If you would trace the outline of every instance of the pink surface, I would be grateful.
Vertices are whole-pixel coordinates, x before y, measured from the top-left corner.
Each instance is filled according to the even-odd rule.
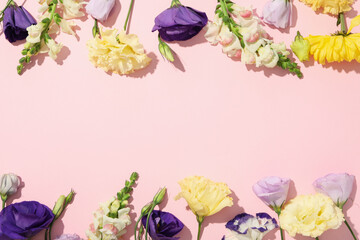
[[[48,57],[39,57],[37,62],[20,77],[15,73],[22,46],[10,44],[0,35],[1,68],[0,91],[0,159],[1,173],[14,172],[21,176],[26,186],[12,200],[16,202],[24,200],[37,200],[51,206],[60,194],[67,194],[72,187],[78,193],[62,220],[57,222],[54,236],[63,233],[77,233],[83,236],[99,203],[107,200],[123,187],[123,183],[134,170],[141,175],[134,193],[132,217],[136,217],[142,206],[148,202],[160,187],[168,186],[168,198],[160,207],[177,215],[187,227],[181,235],[183,240],[195,239],[197,225],[194,215],[187,208],[184,200],[173,201],[180,189],[176,181],[190,175],[203,175],[215,181],[226,182],[234,192],[234,206],[206,219],[202,240],[219,240],[225,232],[224,223],[243,210],[252,214],[265,210],[275,216],[252,192],[251,187],[261,177],[276,175],[292,178],[291,196],[313,193],[312,181],[330,172],[348,172],[360,177],[360,93],[359,64],[355,62],[322,66],[312,62],[301,65],[305,77],[301,80],[280,70],[254,69],[226,57],[219,46],[213,47],[203,39],[203,32],[188,42],[170,44],[182,60],[174,66],[164,61],[158,53],[156,33],[151,33],[154,16],[170,5],[170,0],[137,0],[129,32],[139,34],[141,41],[153,60],[148,68],[130,76],[111,75],[93,67],[87,58],[86,41],[91,37],[92,19],[78,20],[78,39],[63,34],[56,39],[66,45],[58,65]],[[325,15],[318,15],[299,1],[295,1],[295,26],[281,33],[277,29],[266,28],[276,41],[285,41],[288,46],[298,30],[304,34],[327,34],[336,31],[336,19]],[[358,235],[360,231],[360,213],[359,198],[355,189],[346,207],[346,216]],[[117,2],[115,11],[107,26],[122,28],[129,2]],[[212,19],[216,1],[186,1],[182,3],[204,11]],[[328,240],[350,240],[351,236],[344,225],[338,230],[330,230],[320,238]],[[245,6],[252,5],[260,9],[266,2],[245,0],[236,2]],[[35,14],[38,7],[36,1],[27,1],[25,7]],[[273,231],[265,239],[280,239],[279,231]],[[133,226],[123,239],[132,239]],[[348,15],[357,16],[356,10]],[[353,7],[360,9],[358,1]]]

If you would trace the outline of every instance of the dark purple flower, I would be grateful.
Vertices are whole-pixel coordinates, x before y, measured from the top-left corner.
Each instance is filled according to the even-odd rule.
[[[178,237],[173,237],[177,234],[183,229],[184,225],[180,220],[170,213],[156,210],[154,210],[150,215],[148,232],[152,240],[176,240],[180,238]],[[142,223],[145,229],[146,226],[147,216],[147,215],[142,218]]]
[[[21,6],[20,7],[13,5],[11,5],[5,10],[4,15],[3,25],[4,33],[6,38],[10,42],[14,42],[18,40],[22,40],[26,38],[28,36],[27,27],[36,24],[36,20],[32,17],[30,13],[26,11],[26,9]]]
[[[47,228],[54,219],[54,215],[51,210],[46,206],[35,201],[25,201],[18,203],[12,204],[3,209],[0,213],[0,240],[19,239],[27,239],[32,237],[42,230]]]
[[[153,31],[158,30],[160,35],[163,40],[168,41],[182,41],[187,40],[198,34],[205,25],[207,24],[208,20],[206,13],[198,11],[189,7],[181,6],[175,6],[167,9],[158,15],[155,19],[155,25],[152,30]]]

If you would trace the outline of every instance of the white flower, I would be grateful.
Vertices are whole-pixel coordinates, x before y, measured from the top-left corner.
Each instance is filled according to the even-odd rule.
[[[36,43],[40,42],[41,32],[42,34],[43,28],[44,26],[42,22],[37,23],[39,24],[29,26],[27,29],[28,35],[26,39],[27,42],[35,44]]]
[[[60,5],[63,10],[63,18],[66,19],[78,18],[83,16],[85,15],[81,10],[84,4],[83,0],[63,0],[63,1],[62,5]]]
[[[44,53],[48,52],[49,56],[54,60],[58,59],[57,58],[57,55],[61,50],[63,46],[61,43],[56,43],[53,39],[49,39],[45,45],[43,41],[42,40],[41,50],[40,48],[40,53]]]
[[[59,24],[62,32],[63,32],[67,34],[75,36],[75,33],[72,28],[73,27],[77,25],[73,22],[75,21],[68,21],[64,19],[61,19],[61,22]]]
[[[208,21],[208,22],[204,29],[206,31],[204,36],[206,39],[210,44],[214,45],[218,44],[219,40],[218,37],[223,25],[223,22],[221,18],[219,18],[218,14],[216,14],[213,21]]]
[[[18,188],[20,184],[20,181],[17,175],[10,173],[8,174],[3,174],[0,178],[0,194],[3,196],[8,196],[13,194],[16,193]]]
[[[258,56],[256,56],[256,67],[259,67],[263,65],[269,68],[272,68],[276,66],[279,59],[279,57],[277,53],[272,49],[270,45],[266,45],[266,46],[259,48],[258,52]]]

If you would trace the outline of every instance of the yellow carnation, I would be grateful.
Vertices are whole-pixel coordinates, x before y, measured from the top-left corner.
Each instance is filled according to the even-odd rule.
[[[336,229],[340,227],[344,220],[344,216],[340,208],[335,205],[331,198],[323,194],[318,193],[314,195],[305,195],[299,196],[293,199],[287,204],[286,204],[279,217],[280,226],[288,232],[293,238],[297,233],[315,238],[319,236],[328,229]]]
[[[207,216],[213,215],[221,210],[225,207],[232,206],[233,204],[232,198],[227,196],[232,193],[228,186],[224,183],[216,183],[204,177],[196,176],[191,176],[179,181],[179,184],[181,188],[181,192],[176,196],[176,199],[184,198],[187,202],[190,208],[194,214],[201,218]]]
[[[301,1],[310,6],[311,6],[314,11],[321,9],[322,12],[330,14],[337,15],[342,12],[346,12],[352,10],[351,6],[354,2],[354,0],[299,0]]]
[[[340,35],[327,36],[329,35],[321,36],[314,36],[310,35],[309,37],[305,38],[309,41],[310,45],[310,54],[313,55],[314,59],[320,63],[325,65],[325,61],[329,62],[336,62],[347,61],[349,62],[353,60],[360,62],[360,33],[355,33],[357,34],[352,34],[344,36]]]
[[[127,74],[131,73],[136,70],[144,68],[150,63],[151,59],[146,55],[142,45],[136,35],[132,34],[127,35],[123,30],[118,34],[116,29],[111,30],[100,31],[101,39],[98,34],[94,39],[92,39],[87,42],[87,46],[89,51],[89,59],[96,67],[100,67],[106,71],[110,71],[119,74]]]

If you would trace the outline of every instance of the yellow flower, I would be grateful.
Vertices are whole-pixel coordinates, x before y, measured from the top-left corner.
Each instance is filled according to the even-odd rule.
[[[330,14],[337,15],[342,12],[346,12],[352,9],[351,6],[354,2],[354,0],[299,0],[301,1],[310,6],[311,6],[314,11],[321,9],[322,12]]]
[[[224,183],[216,183],[204,177],[192,176],[179,181],[179,184],[181,188],[181,192],[176,196],[176,199],[184,198],[187,202],[191,210],[199,217],[203,217],[212,215],[220,211],[225,207],[234,205],[233,204],[232,198],[227,196],[232,193],[228,186]]]
[[[337,35],[329,36],[328,35],[322,36],[314,36],[310,35],[310,36],[306,38],[310,43],[310,54],[313,55],[314,59],[320,63],[325,65],[325,61],[329,62],[336,62],[347,61],[349,62],[353,60],[360,62],[360,33],[352,34],[345,36],[341,35]]]
[[[280,226],[288,232],[290,236],[294,237],[297,233],[315,238],[319,236],[328,229],[336,229],[340,227],[344,220],[344,216],[340,208],[335,205],[331,198],[323,194],[318,193],[314,195],[305,195],[299,196],[293,199],[287,204],[286,204],[279,217]]]
[[[127,74],[131,73],[136,70],[144,68],[150,63],[151,59],[146,55],[142,45],[136,35],[132,34],[127,35],[123,30],[118,34],[116,29],[111,30],[100,31],[101,39],[98,34],[94,39],[92,39],[87,42],[87,46],[89,51],[89,59],[96,67],[100,67],[106,71],[110,71],[119,74]]]

